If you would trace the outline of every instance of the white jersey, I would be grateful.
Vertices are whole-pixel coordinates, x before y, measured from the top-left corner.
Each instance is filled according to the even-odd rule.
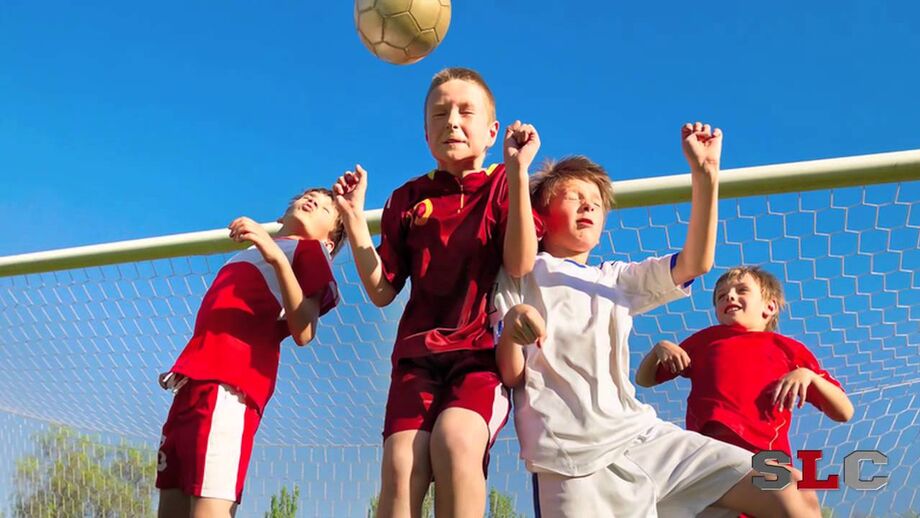
[[[525,346],[524,387],[513,390],[514,420],[523,458],[530,472],[551,472],[573,477],[590,474],[611,464],[613,458],[630,442],[659,421],[653,408],[636,400],[634,387],[629,380],[629,353],[627,340],[632,327],[632,316],[689,294],[689,288],[674,285],[671,275],[671,256],[647,259],[637,263],[607,262],[596,268],[543,253],[538,254],[533,272],[516,281],[503,271],[499,274],[492,328],[501,333],[501,319],[512,306],[523,303],[534,306],[546,321],[546,338],[539,349],[535,344]]]

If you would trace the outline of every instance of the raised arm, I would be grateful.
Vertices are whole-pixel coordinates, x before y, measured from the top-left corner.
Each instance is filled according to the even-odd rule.
[[[387,306],[396,297],[396,291],[384,276],[382,261],[373,244],[364,211],[364,204],[367,185],[367,172],[358,164],[353,172],[349,171],[339,178],[333,188],[336,203],[343,218],[348,239],[358,273],[366,292],[373,303],[379,307]]]
[[[710,271],[713,265],[718,221],[718,178],[722,145],[722,133],[720,129],[711,130],[710,125],[697,122],[693,124],[686,124],[681,128],[682,146],[686,158],[690,166],[692,186],[691,213],[686,242],[672,271],[672,278],[676,284],[683,284]]]
[[[504,144],[504,156],[508,186],[508,216],[503,247],[503,267],[514,278],[521,278],[533,269],[538,245],[530,197],[528,171],[540,146],[539,136],[533,126],[516,121],[506,129]]]
[[[659,365],[663,364],[670,370],[672,374],[678,374],[685,370],[690,364],[690,360],[689,356],[685,350],[676,344],[666,340],[657,343],[645,356],[641,362],[636,374],[636,384],[643,387],[652,387],[658,385],[656,373]]]
[[[295,342],[300,346],[306,345],[314,338],[320,310],[319,303],[315,298],[305,297],[291,265],[284,253],[263,227],[250,218],[242,217],[233,221],[229,226],[231,239],[238,242],[249,241],[253,243],[262,255],[266,262],[272,267],[279,282],[286,319],[289,331]]]
[[[523,382],[525,359],[523,352],[523,346],[536,342],[539,347],[539,341],[545,337],[545,321],[534,307],[524,304],[518,304],[510,309],[503,319],[503,330],[497,346],[496,359],[501,379],[504,385],[512,388],[519,387]]]

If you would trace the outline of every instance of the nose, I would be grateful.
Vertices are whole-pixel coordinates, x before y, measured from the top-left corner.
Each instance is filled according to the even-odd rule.
[[[458,128],[461,119],[459,109],[453,108],[450,112],[447,120],[448,126],[450,129]]]

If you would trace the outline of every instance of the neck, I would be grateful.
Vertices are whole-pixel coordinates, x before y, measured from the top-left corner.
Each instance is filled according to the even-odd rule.
[[[289,237],[297,239],[303,239],[303,236],[297,233],[296,229],[291,227],[287,222],[283,222],[281,228],[275,237]]]
[[[484,156],[471,159],[455,162],[438,161],[438,169],[445,171],[458,178],[462,178],[469,174],[481,171],[485,160]]]
[[[554,257],[558,258],[571,260],[579,263],[580,264],[586,264],[591,250],[581,252],[570,250],[563,246],[550,242],[546,242],[544,237],[543,250],[545,251]]]

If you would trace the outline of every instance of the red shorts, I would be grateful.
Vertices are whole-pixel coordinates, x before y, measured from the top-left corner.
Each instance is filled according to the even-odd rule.
[[[416,358],[404,358],[392,370],[383,434],[384,441],[393,433],[409,430],[419,430],[431,432],[440,413],[445,409],[454,407],[468,409],[480,415],[488,427],[490,448],[507,419],[511,408],[507,390],[502,385],[497,369],[494,350],[471,351],[462,350]],[[483,462],[487,464],[488,452]]]
[[[179,489],[186,495],[240,502],[254,437],[260,421],[260,416],[255,406],[246,403],[243,395],[224,385],[214,382],[189,380],[176,394],[163,428],[158,455],[156,487],[160,489]]]

